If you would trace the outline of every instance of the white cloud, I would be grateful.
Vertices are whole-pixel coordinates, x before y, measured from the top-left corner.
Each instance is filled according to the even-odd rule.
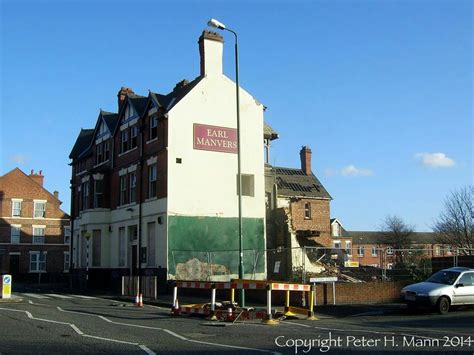
[[[29,159],[29,157],[25,155],[21,154],[16,154],[12,156],[11,155],[10,160],[13,162],[17,164],[21,164],[27,162]]]
[[[424,166],[435,168],[447,168],[451,167],[455,165],[455,161],[447,156],[443,153],[417,153],[414,157]]]
[[[368,169],[363,168],[359,168],[353,165],[348,165],[339,170],[337,169],[328,168],[324,170],[325,177],[326,176],[330,177],[338,175],[355,177],[364,176],[369,176],[373,175],[373,171]]]
[[[341,174],[344,176],[369,176],[373,174],[373,172],[371,170],[363,168],[358,168],[353,165],[348,165],[341,170]]]

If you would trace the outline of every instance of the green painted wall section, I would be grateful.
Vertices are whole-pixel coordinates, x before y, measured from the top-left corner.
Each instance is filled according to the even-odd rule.
[[[175,265],[186,262],[192,259],[197,259],[202,262],[225,266],[226,272],[238,274],[239,253],[238,218],[202,217],[178,216],[170,216],[168,220],[168,270],[169,274],[175,274]],[[260,273],[265,272],[265,262],[264,219],[254,218],[243,218],[244,273],[256,272]],[[215,269],[214,273],[224,272],[224,267]]]

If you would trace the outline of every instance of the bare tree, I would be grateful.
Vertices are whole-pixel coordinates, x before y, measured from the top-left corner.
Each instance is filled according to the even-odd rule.
[[[378,241],[379,245],[380,244],[391,246],[394,250],[395,254],[395,259],[396,263],[402,263],[404,254],[401,249],[407,249],[411,246],[411,241],[410,237],[413,232],[415,227],[404,222],[403,219],[395,215],[392,216],[388,215],[383,221],[379,228],[380,230]]]
[[[451,193],[446,199],[444,203],[444,209],[433,227],[437,240],[440,244],[456,246],[460,252],[469,255],[474,255],[473,219],[474,215],[473,201],[474,197],[474,186],[469,185]]]

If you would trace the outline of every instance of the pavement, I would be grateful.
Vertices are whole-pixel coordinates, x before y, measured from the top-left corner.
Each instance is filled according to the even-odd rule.
[[[14,294],[12,294],[10,298],[0,298],[0,303],[13,303],[22,302],[23,300],[24,299]]]

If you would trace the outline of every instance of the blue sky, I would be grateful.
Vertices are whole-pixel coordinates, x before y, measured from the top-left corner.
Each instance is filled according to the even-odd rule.
[[[472,57],[472,5],[470,1],[129,1],[22,1],[2,0],[1,5],[1,113],[0,175],[18,166],[25,172],[43,170],[46,189],[59,191],[65,211],[69,212],[69,154],[80,128],[93,128],[100,109],[116,111],[116,92],[123,86],[132,87],[136,93],[146,95],[149,89],[167,94],[181,79],[192,79],[199,74],[198,38],[209,18],[215,17],[239,33],[240,84],[267,106],[266,121],[280,134],[271,151],[271,164],[299,168],[299,151],[302,145],[309,145],[313,152],[313,170],[333,197],[331,216],[338,217],[349,230],[375,230],[386,215],[398,215],[421,231],[428,230],[441,211],[444,198],[452,191],[473,182]],[[232,37],[225,33],[224,72],[234,78]]]

